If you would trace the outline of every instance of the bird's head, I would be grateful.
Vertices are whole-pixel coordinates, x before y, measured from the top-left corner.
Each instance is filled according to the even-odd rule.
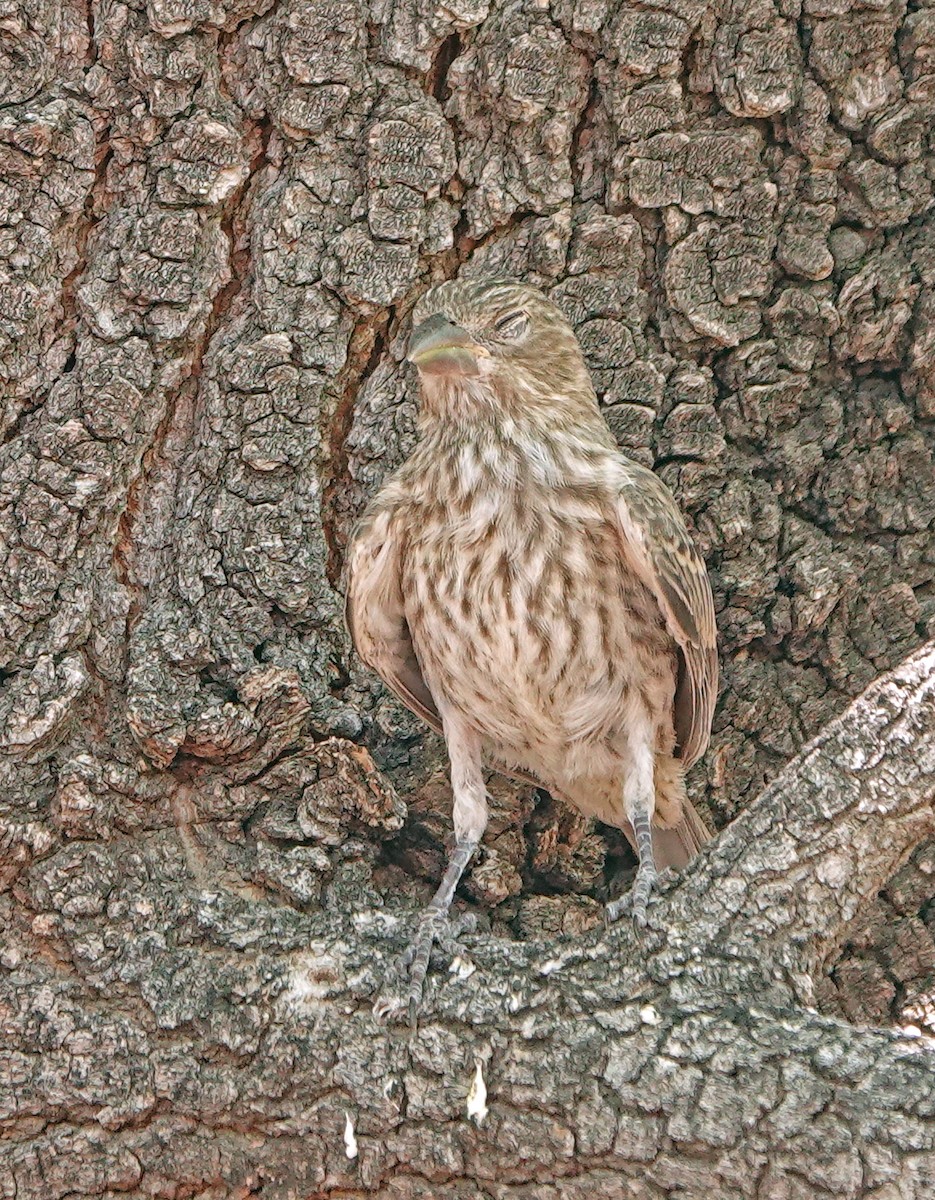
[[[449,281],[430,288],[416,306],[407,357],[419,370],[424,405],[438,417],[455,412],[463,416],[468,409],[505,409],[515,416],[540,406],[565,408],[570,416],[583,405],[589,413],[597,411],[593,388],[575,333],[559,309],[536,287],[510,279]]]

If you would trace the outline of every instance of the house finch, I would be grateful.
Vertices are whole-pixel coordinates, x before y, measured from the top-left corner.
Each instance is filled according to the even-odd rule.
[[[487,809],[483,763],[529,778],[578,808],[624,830],[639,858],[631,892],[607,906],[610,920],[627,908],[642,925],[659,866],[681,868],[710,835],[684,793],[683,772],[707,746],[717,688],[714,606],[707,573],[670,493],[656,475],[622,455],[603,419],[576,336],[556,306],[534,287],[516,281],[446,282],[429,290],[416,309],[408,356],[420,371],[420,442],[407,462],[383,485],[355,531],[348,555],[347,622],[359,655],[404,703],[445,737],[450,762],[456,844],[443,879],[400,963],[411,1012],[419,1006],[432,944],[443,933],[453,892],[486,827]]]

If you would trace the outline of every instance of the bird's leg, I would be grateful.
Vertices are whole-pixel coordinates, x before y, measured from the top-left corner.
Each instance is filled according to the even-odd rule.
[[[641,927],[646,925],[648,900],[659,879],[654,857],[652,827],[652,818],[655,807],[655,796],[653,739],[642,730],[631,742],[632,751],[631,768],[624,789],[624,806],[633,830],[638,862],[637,873],[630,890],[621,897],[606,906],[607,921],[615,921],[624,911],[630,911],[635,924]]]
[[[432,899],[420,915],[415,934],[398,962],[398,969],[408,976],[407,993],[406,997],[411,1018],[414,1018],[421,1004],[425,978],[427,973],[432,947],[438,941],[442,941],[449,930],[449,910],[458,883],[477,846],[478,842],[458,841],[451,855],[441,883]]]
[[[383,1019],[408,1009],[410,1020],[414,1020],[422,1001],[424,984],[433,944],[452,936],[448,913],[458,884],[479,843],[488,820],[487,795],[483,779],[480,740],[458,717],[443,714],[444,730],[451,766],[451,777],[454,801],[453,818],[456,840],[440,885],[419,919],[415,933],[392,974],[403,981],[403,996],[381,996],[374,1009],[376,1015]]]

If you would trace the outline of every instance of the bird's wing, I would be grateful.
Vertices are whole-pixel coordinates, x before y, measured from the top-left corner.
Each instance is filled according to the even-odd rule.
[[[418,663],[405,613],[400,576],[401,543],[393,519],[393,510],[377,503],[366,512],[353,533],[346,565],[346,589],[345,618],[349,633],[360,658],[379,675],[388,688],[410,709],[438,733],[442,733],[442,721]]]
[[[650,470],[624,459],[617,510],[627,562],[655,595],[665,617],[668,630],[682,650],[675,702],[675,726],[679,755],[686,768],[696,761],[707,747],[717,694],[718,671],[715,616],[713,598],[705,563],[692,541],[674,499],[662,481]]]

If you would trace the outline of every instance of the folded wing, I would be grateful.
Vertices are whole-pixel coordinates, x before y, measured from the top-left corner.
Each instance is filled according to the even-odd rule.
[[[400,700],[438,733],[442,733],[442,721],[419,667],[405,615],[400,578],[401,543],[392,519],[392,511],[375,507],[366,513],[353,533],[347,562],[345,616],[348,629],[360,658],[375,671]]]
[[[665,616],[667,628],[681,650],[675,705],[675,727],[679,757],[686,769],[702,755],[708,744],[717,694],[718,672],[714,602],[705,563],[692,542],[672,494],[652,471],[625,459],[617,508],[624,553],[630,565],[656,597]]]

